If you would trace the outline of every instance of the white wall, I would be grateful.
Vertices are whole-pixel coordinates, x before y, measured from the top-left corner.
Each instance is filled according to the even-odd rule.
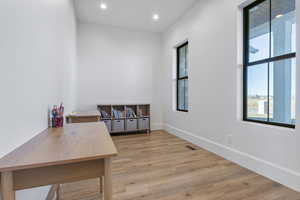
[[[297,121],[296,130],[245,122],[242,121],[242,68],[239,64],[241,52],[238,53],[238,41],[241,31],[241,14],[238,9],[241,0],[202,0],[179,21],[165,32],[163,38],[163,73],[162,77],[163,117],[166,130],[178,135],[222,156],[300,191],[300,161],[299,157],[300,147],[299,120]],[[174,53],[173,46],[187,39],[189,40],[190,63],[189,68],[189,102],[190,108],[188,113],[175,112],[172,106],[172,78],[174,59]],[[300,119],[300,107],[297,107],[297,119]],[[297,9],[300,10],[300,3],[297,1]],[[298,39],[297,46],[299,52],[300,44]],[[300,78],[300,69],[296,75]],[[299,78],[296,85],[300,85]],[[300,15],[298,11],[298,21]]]
[[[0,37],[0,88],[1,94],[0,103],[1,109],[0,120],[1,124],[0,129],[0,158],[22,144],[46,128],[47,128],[47,114],[49,106],[64,101],[66,105],[66,112],[73,110],[74,104],[72,95],[72,88],[75,80],[76,42],[76,23],[74,15],[73,3],[69,0],[0,0],[0,22],[1,26]],[[48,187],[17,193],[17,199],[40,199],[45,198]]]
[[[299,128],[295,130],[251,123],[241,122],[241,69],[238,55],[238,28],[240,15],[237,8],[241,0],[202,0],[177,23],[163,34],[163,42],[158,34],[133,31],[107,26],[80,24],[78,28],[78,69],[77,80],[75,71],[76,57],[76,27],[73,6],[70,0],[1,0],[0,5],[0,85],[1,97],[0,158],[47,127],[47,107],[62,100],[66,103],[67,112],[77,109],[94,109],[97,104],[116,103],[152,103],[153,128],[159,128],[162,120],[160,112],[163,108],[163,120],[167,130],[218,154],[300,191],[300,144]],[[181,113],[173,110],[173,85],[174,45],[189,39],[190,57],[189,79],[190,113]],[[17,193],[17,199],[43,199],[48,189],[46,187]],[[297,118],[300,118],[300,107],[297,107]],[[297,0],[297,8],[300,9],[300,2]],[[296,47],[300,51],[299,39]],[[300,69],[296,74],[300,78]],[[297,17],[300,21],[300,11]],[[74,98],[78,101],[75,106]],[[296,85],[300,85],[299,78]],[[296,126],[300,126],[299,119]]]
[[[152,128],[159,128],[161,122],[161,118],[159,100],[159,93],[160,61],[160,35],[158,34],[128,30],[111,26],[88,24],[78,24],[78,65],[77,100],[77,109],[84,110],[91,110],[96,109],[97,104],[126,104],[151,103],[152,107]]]

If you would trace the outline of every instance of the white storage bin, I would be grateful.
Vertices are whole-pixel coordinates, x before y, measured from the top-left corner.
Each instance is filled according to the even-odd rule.
[[[113,120],[112,123],[112,132],[124,132],[125,130],[125,125],[124,120]]]
[[[150,122],[149,118],[140,118],[138,121],[138,126],[139,130],[146,130],[150,129]]]
[[[136,131],[138,126],[137,121],[137,119],[127,119],[126,122],[126,131]]]
[[[107,128],[110,133],[112,129],[112,125],[111,120],[103,120],[103,121],[106,125]]]

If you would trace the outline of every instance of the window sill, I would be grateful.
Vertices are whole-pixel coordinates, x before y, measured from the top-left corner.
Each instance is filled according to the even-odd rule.
[[[281,124],[277,123],[267,122],[252,120],[246,119],[244,119],[240,121],[242,124],[258,126],[266,128],[270,128],[280,130],[290,131],[294,133],[296,130],[296,126],[294,125]]]
[[[190,111],[186,110],[175,109],[174,111],[180,113],[188,113]]]

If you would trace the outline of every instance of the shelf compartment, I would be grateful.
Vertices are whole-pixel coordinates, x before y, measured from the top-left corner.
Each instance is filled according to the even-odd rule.
[[[149,130],[150,128],[150,118],[148,117],[145,117],[138,119],[138,129],[141,130]]]
[[[138,129],[138,120],[136,119],[126,119],[126,131],[137,131]]]
[[[107,128],[110,133],[112,130],[112,121],[110,120],[102,120],[106,125]]]
[[[98,108],[99,112],[100,110],[101,119],[111,119],[112,117],[112,109],[111,105],[99,105]]]
[[[146,104],[144,105],[138,105],[138,109],[137,114],[138,112],[138,117],[149,117],[150,115],[150,105]]]
[[[119,120],[112,120],[112,132],[124,132],[125,130],[125,120],[121,119]]]
[[[129,119],[136,119],[137,117],[137,105],[126,105],[125,108],[126,118]]]
[[[125,119],[125,105],[113,105],[112,108],[112,119]]]

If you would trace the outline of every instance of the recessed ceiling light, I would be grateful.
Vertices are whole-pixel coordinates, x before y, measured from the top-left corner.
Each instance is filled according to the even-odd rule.
[[[278,14],[276,17],[276,18],[280,18],[284,16],[282,14]]]
[[[102,2],[101,4],[100,2],[100,7],[102,10],[106,10],[107,8],[107,4]]]
[[[152,19],[156,21],[159,20],[159,18],[160,18],[158,14],[154,14],[152,18],[154,18]]]

